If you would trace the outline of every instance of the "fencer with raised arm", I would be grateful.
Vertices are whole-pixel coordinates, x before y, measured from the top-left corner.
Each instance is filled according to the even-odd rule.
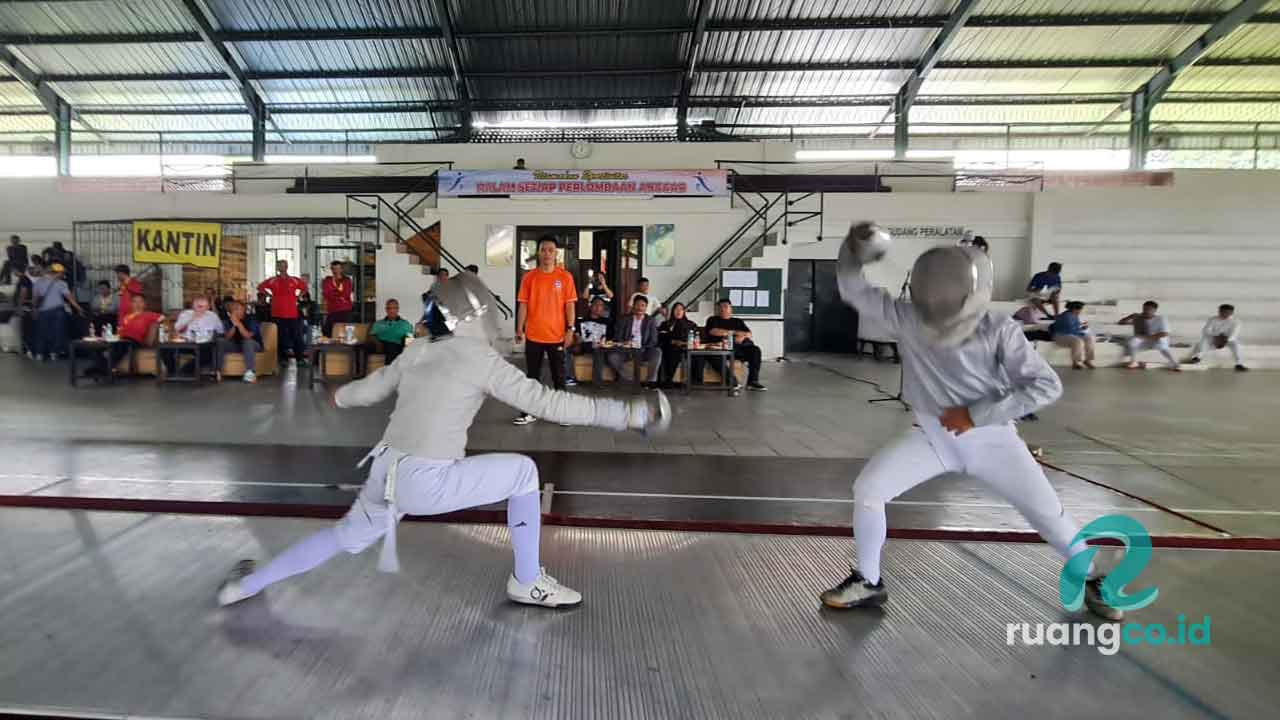
[[[994,275],[990,258],[971,247],[937,247],[916,259],[910,279],[911,300],[897,300],[884,289],[871,285],[863,276],[863,266],[881,259],[891,246],[890,234],[871,222],[853,225],[841,249],[837,272],[840,296],[862,316],[873,317],[897,339],[904,374],[903,395],[915,415],[916,426],[873,455],[854,482],[854,527],[857,566],[846,580],[821,595],[824,605],[837,608],[876,606],[888,599],[879,564],[887,533],[886,504],[908,490],[943,473],[968,473],[1013,505],[1065,559],[1085,549],[1084,543],[1073,541],[1079,529],[1014,428],[1013,420],[1051,404],[1063,392],[1059,378],[1025,338],[1020,324],[1008,316],[988,311]],[[1096,614],[1115,619],[1120,614],[1103,600],[1102,577],[1089,577],[1086,584],[1086,603]]]
[[[372,463],[364,486],[347,515],[335,525],[304,539],[255,572],[251,562],[242,560],[219,591],[218,601],[225,606],[255,595],[273,583],[317,567],[341,551],[357,554],[384,537],[379,568],[392,573],[398,570],[395,543],[397,522],[406,514],[437,515],[505,500],[516,565],[505,589],[511,601],[549,607],[575,606],[582,596],[543,571],[539,558],[540,511],[538,472],[532,459],[516,454],[465,455],[468,429],[486,397],[492,397],[519,409],[557,422],[614,429],[660,431],[669,425],[671,410],[663,394],[626,401],[582,396],[548,389],[505,360],[492,346],[498,331],[493,295],[477,276],[465,272],[441,289],[437,301],[452,332],[433,342],[413,342],[394,362],[363,379],[343,386],[334,397],[339,408],[373,405],[393,396],[397,399],[381,442],[360,463]]]

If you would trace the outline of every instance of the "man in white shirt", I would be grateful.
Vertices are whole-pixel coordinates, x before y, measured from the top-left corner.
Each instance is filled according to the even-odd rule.
[[[650,282],[648,278],[642,277],[638,283],[638,291],[632,295],[633,300],[637,295],[642,296],[646,299],[649,314],[663,317],[667,317],[667,309],[661,305],[657,297],[651,294],[650,287]]]
[[[1216,349],[1229,348],[1234,358],[1236,371],[1243,372],[1249,370],[1243,363],[1238,336],[1242,326],[1240,321],[1234,317],[1235,307],[1230,304],[1221,304],[1218,309],[1218,314],[1207,321],[1202,331],[1202,336],[1186,362],[1190,364],[1200,363],[1202,353],[1208,349]]]
[[[1134,335],[1126,342],[1126,367],[1133,370],[1144,366],[1136,360],[1137,353],[1142,350],[1155,349],[1166,359],[1168,369],[1175,372],[1180,371],[1179,365],[1170,348],[1169,339],[1170,334],[1168,324],[1163,317],[1156,314],[1158,303],[1152,300],[1143,303],[1142,312],[1128,315],[1118,322],[1123,325],[1134,325]]]
[[[174,324],[174,331],[180,340],[201,343],[201,347],[196,351],[200,353],[201,364],[207,368],[212,367],[216,372],[221,370],[217,341],[224,331],[221,319],[209,308],[209,300],[205,297],[198,297],[192,300],[192,307],[181,312]],[[168,373],[172,375],[175,371],[177,356],[177,351],[161,352],[163,362]]]

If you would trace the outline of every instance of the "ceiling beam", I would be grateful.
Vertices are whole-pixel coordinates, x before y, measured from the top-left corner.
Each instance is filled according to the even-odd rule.
[[[1026,28],[1047,27],[1211,25],[1223,17],[1223,13],[1133,12],[1129,13],[1053,14],[1003,14],[973,15],[966,24],[973,28]],[[949,15],[922,15],[918,16],[888,16],[708,21],[704,32],[798,31],[941,28],[946,25]],[[225,30],[216,33],[215,38],[222,42],[325,41],[443,38],[442,27],[415,27],[306,29],[292,28],[246,31]],[[468,40],[495,40],[533,37],[634,36],[686,34],[692,31],[690,26],[655,25],[552,27],[490,30],[480,29],[454,29],[454,38]],[[163,33],[88,33],[48,34],[14,33],[0,34],[0,44],[19,45],[59,45],[199,43],[204,39],[199,33],[187,32]],[[1280,12],[1256,13],[1248,22],[1252,24],[1280,24]]]
[[[204,43],[214,53],[229,79],[236,85],[249,113],[254,120],[255,139],[254,146],[254,161],[263,161],[264,157],[258,157],[260,149],[265,152],[264,134],[266,124],[271,124],[274,130],[280,130],[270,118],[264,102],[245,74],[245,70],[223,41],[218,39],[218,30],[214,25],[211,15],[206,13],[199,0],[180,0],[180,4],[196,28]]]
[[[677,106],[677,139],[684,140],[689,136],[688,117],[689,99],[692,89],[695,75],[711,7],[713,0],[699,0],[691,28],[687,54],[684,60],[680,82]]]
[[[903,84],[897,92],[891,112],[895,117],[895,158],[905,160],[908,146],[908,122],[910,109],[926,78],[938,63],[943,53],[948,49],[975,9],[978,0],[958,0],[946,23],[936,35]]]
[[[70,102],[60,94],[30,66],[7,46],[0,45],[0,67],[23,85],[35,96],[46,113],[54,119],[54,139],[57,174],[63,176],[70,175],[71,126],[73,119],[82,124],[88,131],[96,133],[90,124],[84,122],[73,110]]]
[[[1243,0],[1213,24],[1199,37],[1162,66],[1147,82],[1133,93],[1129,102],[1130,118],[1130,168],[1135,169],[1144,169],[1149,142],[1151,110],[1162,98],[1178,77],[1186,70],[1198,62],[1215,44],[1229,35],[1255,15],[1267,4],[1269,0]]]

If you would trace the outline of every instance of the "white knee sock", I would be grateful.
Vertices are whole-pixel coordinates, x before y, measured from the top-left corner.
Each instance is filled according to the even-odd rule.
[[[876,501],[855,501],[853,520],[857,569],[868,582],[875,584],[880,581],[880,556],[887,537],[887,521],[884,503]]]
[[[523,584],[531,582],[537,578],[540,572],[540,559],[539,554],[541,513],[540,494],[536,491],[524,495],[514,496],[508,499],[507,510],[507,520],[510,531],[515,561],[514,574],[517,581]]]
[[[292,576],[306,572],[322,564],[332,558],[341,550],[336,529],[331,527],[315,533],[294,544],[270,561],[266,566],[242,580],[240,585],[247,595],[254,595],[270,585]]]

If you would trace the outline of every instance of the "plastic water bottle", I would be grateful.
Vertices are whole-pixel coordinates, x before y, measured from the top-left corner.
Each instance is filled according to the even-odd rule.
[[[158,341],[161,343],[168,343],[168,333],[167,326],[161,323],[158,329]]]
[[[322,329],[318,326],[312,326],[311,336],[311,342],[313,345],[319,343],[322,336]]]
[[[726,350],[732,352],[734,348],[734,336],[731,330],[725,337],[724,346]]]
[[[692,329],[688,332],[687,341],[687,347],[691,349],[696,347],[696,332]]]
[[[355,336],[355,329],[353,325],[347,324],[344,329],[345,338],[346,344],[355,344],[356,339]]]

